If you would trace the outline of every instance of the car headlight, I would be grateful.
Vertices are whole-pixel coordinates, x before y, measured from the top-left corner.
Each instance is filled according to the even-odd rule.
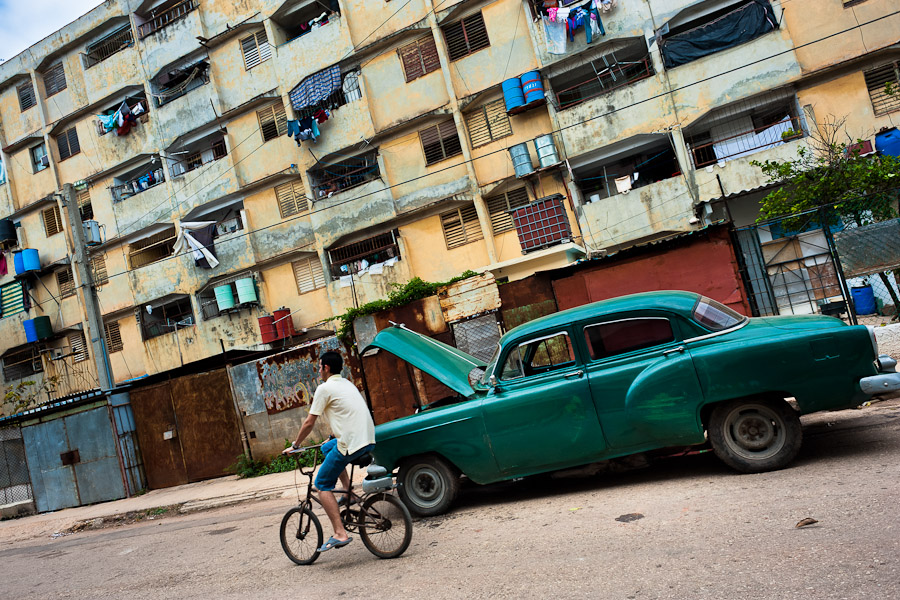
[[[877,358],[879,356],[878,345],[875,334],[874,326],[866,325],[866,328],[869,334],[870,339],[875,357]]]

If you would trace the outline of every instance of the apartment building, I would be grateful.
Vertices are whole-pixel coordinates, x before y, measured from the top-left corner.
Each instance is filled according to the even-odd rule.
[[[752,220],[765,182],[750,160],[791,157],[823,114],[847,115],[851,134],[866,139],[895,119],[900,100],[884,93],[884,82],[898,82],[900,21],[889,1],[633,0],[546,3],[541,0],[253,0],[236,4],[193,0],[129,2],[110,0],[0,66],[0,239],[16,254],[22,273],[12,267],[1,279],[4,383],[55,376],[55,397],[92,388],[96,382],[82,282],[73,266],[72,225],[59,196],[64,184],[75,184],[81,219],[89,223],[91,269],[103,317],[104,339],[116,383],[164,372],[213,357],[270,348],[272,324],[258,319],[283,308],[279,327],[310,328],[350,307],[375,300],[414,277],[440,282],[471,268],[513,280],[595,255],[690,232],[722,219]],[[194,252],[186,234],[215,253]]]

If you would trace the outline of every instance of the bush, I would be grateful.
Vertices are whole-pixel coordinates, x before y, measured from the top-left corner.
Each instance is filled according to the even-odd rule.
[[[324,457],[319,449],[305,451],[299,455],[288,455],[280,454],[267,461],[259,461],[253,459],[245,453],[238,456],[235,463],[228,467],[227,471],[242,478],[247,478],[282,472],[288,472],[297,468],[298,461],[304,467],[312,466],[313,462],[319,465]],[[290,441],[286,439],[285,448],[290,447]]]

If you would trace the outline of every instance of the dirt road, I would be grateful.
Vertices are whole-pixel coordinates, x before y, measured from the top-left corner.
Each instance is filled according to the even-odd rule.
[[[44,537],[0,545],[0,573],[5,598],[270,598],[287,599],[337,596],[349,598],[523,598],[722,599],[749,598],[857,599],[900,598],[900,399],[857,410],[804,417],[805,442],[799,458],[790,470],[758,475],[734,475],[709,454],[670,458],[641,471],[572,480],[540,478],[486,487],[467,486],[452,514],[416,521],[413,543],[405,555],[390,562],[374,558],[357,539],[348,547],[323,554],[312,567],[294,567],[282,553],[278,539],[278,524],[289,503],[273,500],[52,539]],[[798,529],[795,524],[809,516],[819,523]]]

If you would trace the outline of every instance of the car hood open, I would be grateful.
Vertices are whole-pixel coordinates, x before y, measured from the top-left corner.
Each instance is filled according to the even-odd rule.
[[[476,391],[469,382],[468,374],[475,368],[485,369],[486,363],[453,347],[431,338],[412,331],[402,326],[395,326],[383,330],[377,334],[372,342],[363,350],[363,354],[374,348],[380,348],[406,361],[435,378],[446,386],[467,397],[475,396]]]

